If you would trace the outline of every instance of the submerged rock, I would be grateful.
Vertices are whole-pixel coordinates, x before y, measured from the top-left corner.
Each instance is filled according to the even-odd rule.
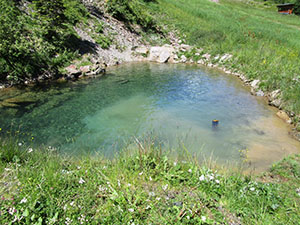
[[[288,123],[292,123],[292,121],[286,112],[282,111],[280,111],[276,113],[277,116]]]

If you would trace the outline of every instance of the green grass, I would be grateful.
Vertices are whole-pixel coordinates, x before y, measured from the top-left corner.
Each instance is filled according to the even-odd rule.
[[[278,14],[275,5],[269,8],[265,8],[259,3],[247,4],[243,1],[225,0],[221,0],[219,4],[214,3],[207,0],[157,0],[158,4],[153,4],[148,5],[150,11],[157,12],[156,18],[163,24],[167,25],[169,30],[179,30],[183,37],[188,43],[202,48],[213,55],[226,53],[230,53],[234,56],[227,66],[234,70],[240,71],[247,75],[249,79],[261,79],[261,89],[270,91],[281,88],[283,94],[284,104],[284,108],[288,110],[300,113],[300,84],[299,86],[300,63],[299,59],[300,53],[300,18],[294,15],[287,16]]]
[[[151,144],[140,144],[132,154],[125,151],[113,160],[105,159],[99,156],[70,157],[58,154],[55,149],[35,150],[11,141],[2,141],[0,148],[0,224],[159,224],[240,224],[297,224],[300,220],[299,202],[300,198],[295,189],[299,183],[299,167],[300,155],[287,158],[272,168],[271,172],[265,174],[261,177],[248,176],[225,169],[218,171],[192,161],[187,157],[185,161],[169,157]]]

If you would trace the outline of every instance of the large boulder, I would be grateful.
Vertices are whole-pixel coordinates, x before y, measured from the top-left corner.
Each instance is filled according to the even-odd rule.
[[[173,47],[169,46],[165,46],[161,47],[151,47],[149,56],[149,60],[155,62],[164,63],[168,62],[168,61],[173,55],[175,51]]]

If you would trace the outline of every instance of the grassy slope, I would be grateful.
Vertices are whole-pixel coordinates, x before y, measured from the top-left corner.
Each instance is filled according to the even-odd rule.
[[[13,221],[22,224],[213,224],[217,223],[228,224],[297,224],[300,220],[300,213],[299,208],[300,198],[295,189],[299,188],[300,174],[300,155],[287,158],[282,162],[272,168],[271,172],[259,178],[252,177],[222,170],[211,170],[204,166],[200,166],[190,160],[182,161],[171,159],[152,146],[140,146],[134,154],[124,154],[112,161],[88,156],[79,159],[59,156],[52,149],[41,152],[24,147],[11,143],[3,143],[1,147],[0,174],[0,224],[8,224]]]
[[[249,5],[242,1],[226,0],[221,0],[219,5],[208,0],[158,0],[158,4],[150,4],[150,10],[159,12],[160,18],[159,20],[168,25],[171,29],[176,28],[183,34],[187,35],[187,42],[203,48],[214,55],[225,53],[230,53],[234,55],[234,61],[230,62],[230,66],[246,74],[249,78],[262,80],[261,88],[265,90],[274,90],[280,88],[283,92],[283,97],[285,101],[285,108],[300,113],[300,87],[299,83],[300,75],[300,42],[299,38],[300,34],[300,18],[295,16],[289,16],[279,15],[276,11],[275,7],[268,9],[262,8],[262,4]]]

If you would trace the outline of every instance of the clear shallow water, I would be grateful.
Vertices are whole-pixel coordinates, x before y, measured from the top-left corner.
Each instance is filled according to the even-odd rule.
[[[201,69],[195,66],[136,63],[119,66],[112,69],[102,78],[82,80],[74,83],[60,84],[44,87],[39,87],[23,90],[12,89],[0,92],[0,126],[4,131],[10,129],[33,135],[35,139],[34,143],[38,145],[42,144],[53,146],[69,153],[91,151],[98,151],[107,156],[111,156],[133,141],[133,137],[143,137],[152,134],[167,148],[176,148],[182,143],[192,153],[202,153],[207,156],[212,155],[219,159],[237,162],[241,160],[240,150],[249,148],[249,157],[255,167],[262,168],[287,154],[299,151],[299,144],[288,136],[288,127],[280,120],[274,116],[274,112],[262,102],[249,94],[248,90],[235,77]],[[212,119],[218,119],[220,123],[217,129],[213,129],[211,123]]]

